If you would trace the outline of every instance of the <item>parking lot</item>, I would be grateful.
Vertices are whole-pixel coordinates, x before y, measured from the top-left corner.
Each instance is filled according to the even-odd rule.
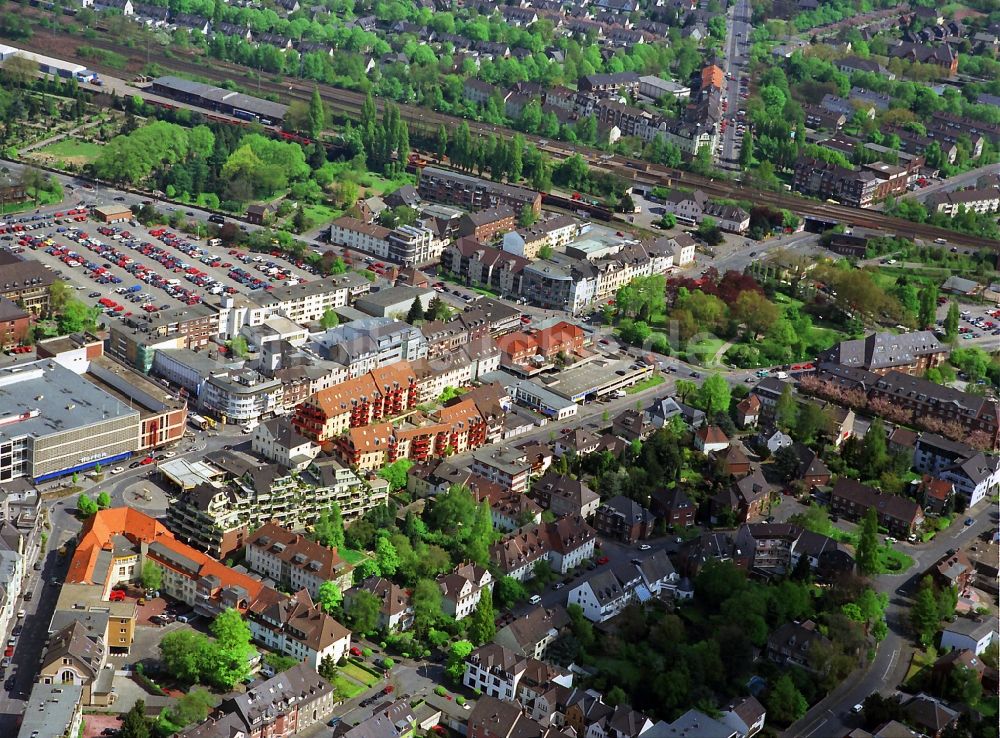
[[[1000,308],[994,305],[963,305],[960,308],[959,335],[960,344],[980,338],[979,343],[1000,343],[1000,339],[992,338],[1000,336]],[[937,313],[937,332],[943,331],[944,321],[949,308],[950,302],[947,298],[939,298],[945,300],[939,307]]]
[[[175,233],[164,227],[145,228],[133,224],[109,226],[87,222],[86,209],[73,208],[66,211],[56,211],[38,219],[3,227],[4,246],[15,252],[28,252],[57,276],[81,292],[87,292],[87,300],[106,314],[117,316],[143,312],[150,313],[185,305],[194,305],[223,295],[267,291],[279,285],[293,285],[315,278],[315,269],[302,261],[291,263],[278,250],[263,254],[234,249],[223,249],[219,240],[196,239]]]

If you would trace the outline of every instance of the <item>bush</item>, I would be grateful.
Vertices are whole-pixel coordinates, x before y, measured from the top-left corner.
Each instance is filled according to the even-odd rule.
[[[447,691],[444,687],[439,685],[434,690],[435,694],[442,697],[446,695]]]
[[[459,706],[464,705],[466,701],[464,697],[460,695],[457,695],[455,699],[456,704],[461,705]]]

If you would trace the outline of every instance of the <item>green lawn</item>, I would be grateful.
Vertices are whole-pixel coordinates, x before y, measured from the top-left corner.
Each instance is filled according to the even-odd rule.
[[[625,390],[627,394],[635,394],[659,385],[666,381],[664,376],[660,374],[654,374],[648,378],[630,387]]]
[[[48,159],[57,160],[66,164],[72,164],[81,165],[91,163],[100,155],[103,146],[95,143],[72,138],[67,138],[56,142],[30,153]]]
[[[322,225],[331,221],[343,214],[341,211],[322,204],[311,204],[303,206],[307,218],[315,225]]]
[[[338,674],[332,680],[333,685],[342,699],[350,699],[365,691],[366,687]]]
[[[701,358],[704,364],[710,363],[718,351],[725,343],[725,339],[714,337],[706,338],[699,341],[688,344],[687,351],[688,356],[695,355]]]
[[[879,549],[878,566],[878,573],[903,573],[913,566],[914,560],[906,554],[896,550],[887,545]]]
[[[362,683],[368,687],[372,686],[378,682],[379,678],[369,673],[355,664],[351,663],[347,664],[339,668],[341,673],[354,679]]]
[[[368,558],[368,555],[364,552],[350,549],[343,547],[338,549],[339,555],[348,563],[355,566],[364,560]]]

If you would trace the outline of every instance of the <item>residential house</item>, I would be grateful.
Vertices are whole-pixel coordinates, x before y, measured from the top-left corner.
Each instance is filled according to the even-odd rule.
[[[987,618],[981,620],[965,617],[960,617],[951,622],[944,625],[941,636],[941,649],[969,650],[977,656],[981,654],[998,638],[995,620]]]
[[[494,579],[488,570],[475,564],[465,563],[458,566],[450,573],[438,577],[437,581],[442,593],[442,604],[444,613],[458,621],[471,614],[477,606],[484,589],[493,590]]]
[[[815,670],[809,660],[809,654],[812,647],[816,644],[829,645],[830,641],[818,629],[815,623],[810,620],[800,622],[790,622],[778,627],[768,636],[766,650],[767,658],[781,666],[796,666],[811,671]]]
[[[712,456],[719,466],[724,476],[741,477],[748,475],[752,470],[751,462],[740,443],[732,443],[727,449],[713,453]]]
[[[616,416],[612,422],[612,433],[628,441],[643,440],[649,437],[657,429],[646,412],[640,410],[628,409]]]
[[[265,576],[291,592],[305,588],[313,599],[318,599],[321,585],[327,581],[332,581],[343,591],[351,586],[354,567],[340,557],[336,549],[326,547],[275,523],[269,522],[254,531],[247,541],[245,558],[248,569]]]
[[[91,631],[80,620],[74,620],[51,636],[42,656],[38,671],[38,682],[47,685],[72,685],[81,687],[84,706],[107,707],[115,701],[117,695],[112,687],[114,670],[105,668],[107,656],[107,648],[103,638]]]
[[[651,597],[672,596],[680,579],[665,553],[660,551],[629,564],[613,564],[594,571],[581,582],[570,588],[567,594],[567,603],[581,606],[585,617],[593,622],[603,622],[616,616],[630,603],[637,600],[644,601]]]
[[[544,659],[549,646],[569,625],[569,617],[562,605],[549,608],[542,605],[538,605],[498,630],[494,638],[494,642],[521,656],[537,659]]]
[[[652,513],[637,502],[622,495],[617,495],[604,501],[598,508],[594,516],[593,526],[601,534],[628,543],[633,544],[652,535],[655,522],[655,517]]]
[[[831,511],[856,520],[864,517],[870,507],[876,510],[879,524],[889,530],[891,534],[899,538],[906,539],[923,525],[924,516],[920,506],[913,500],[896,495],[886,494],[850,478],[840,477],[831,491]]]
[[[543,559],[557,574],[564,574],[593,556],[597,538],[594,530],[581,517],[567,515],[551,522],[525,526],[506,535],[489,549],[491,561],[504,575],[522,581],[533,578],[535,566]]]
[[[724,519],[733,514],[737,522],[747,522],[756,518],[763,516],[769,504],[772,488],[759,469],[755,469],[752,473],[736,481],[710,499],[713,518]]]
[[[762,704],[753,696],[748,696],[731,700],[723,711],[720,720],[728,726],[736,731],[736,738],[751,738],[762,730],[765,724],[766,716],[766,711]]]
[[[975,580],[975,570],[972,564],[964,552],[960,550],[953,553],[947,553],[932,565],[926,572],[939,588],[954,588],[956,592],[960,594],[966,591]]]
[[[791,446],[793,442],[792,438],[787,434],[775,427],[762,429],[755,437],[754,442],[759,448],[767,450],[768,454],[773,455],[777,453],[780,449]]]
[[[757,425],[760,416],[761,408],[761,403],[759,397],[751,394],[738,403],[736,409],[736,423],[739,428],[744,429],[751,428]]]
[[[706,455],[726,449],[730,443],[729,439],[719,426],[712,425],[706,425],[697,429],[694,436],[694,445],[696,449]]]
[[[352,598],[362,591],[372,594],[380,603],[378,618],[377,622],[379,629],[391,631],[402,631],[407,630],[412,626],[414,613],[411,598],[406,589],[385,578],[373,576],[365,579],[353,587],[344,591],[344,605],[349,608]]]
[[[245,693],[234,693],[224,698],[205,721],[184,730],[180,735],[184,738],[229,738],[235,736],[250,738],[288,738],[326,720],[332,713],[337,703],[333,686],[306,664],[298,664],[261,683],[250,686]]]
[[[570,515],[588,519],[592,517],[600,505],[600,496],[582,481],[550,471],[532,484],[532,494],[538,503],[558,517]],[[593,441],[596,448],[597,439]]]
[[[946,729],[958,721],[959,717],[959,712],[944,705],[939,699],[920,693],[904,704],[903,711],[907,723],[915,727],[923,734],[935,738],[941,738]]]
[[[650,499],[652,512],[664,520],[666,526],[681,527],[689,527],[694,525],[697,509],[695,505],[679,486],[668,489],[660,489],[653,492]]]

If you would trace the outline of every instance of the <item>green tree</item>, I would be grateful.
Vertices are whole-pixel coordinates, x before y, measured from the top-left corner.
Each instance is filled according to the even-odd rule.
[[[932,642],[940,621],[938,604],[935,595],[933,582],[929,576],[925,576],[921,582],[915,601],[910,611],[910,623],[921,644],[927,646]]]
[[[492,516],[488,503],[484,501],[478,506],[470,533],[467,538],[466,551],[467,560],[486,566],[489,562],[489,548],[495,541],[495,533],[493,527]]]
[[[946,339],[950,342],[955,340],[958,335],[960,316],[960,312],[958,304],[954,300],[950,302],[943,326]]]
[[[339,317],[335,311],[331,308],[326,310],[323,314],[320,320],[320,324],[323,329],[328,330],[337,327],[339,324]]]
[[[407,313],[405,321],[413,326],[417,321],[423,320],[424,314],[422,304],[419,297],[413,299],[413,301]]]
[[[858,570],[863,575],[870,576],[876,573],[878,569],[878,525],[875,507],[870,507],[862,520],[858,543],[855,557]]]
[[[791,385],[786,384],[783,389],[781,394],[778,399],[775,408],[775,419],[780,428],[787,431],[795,427],[799,409],[798,404],[794,398]]]
[[[215,697],[207,690],[203,688],[197,688],[184,693],[172,707],[168,708],[167,717],[174,726],[181,727],[201,722],[206,719],[211,709],[216,703]]]
[[[526,588],[520,581],[509,576],[505,576],[498,579],[494,586],[494,591],[499,606],[504,609],[510,609],[518,603],[526,599],[528,595]]]
[[[124,716],[120,727],[118,733],[119,738],[150,738],[151,732],[150,722],[145,715],[145,702],[140,698]]]
[[[376,543],[375,556],[378,566],[384,576],[390,576],[394,575],[399,567],[399,557],[397,551],[387,535],[381,535]]]
[[[478,645],[492,641],[496,633],[496,627],[495,623],[496,613],[493,606],[492,594],[489,588],[484,588],[476,607],[471,616],[467,629],[468,638]]]
[[[162,584],[162,571],[159,566],[148,559],[143,564],[141,571],[141,583],[144,589],[153,591],[161,589]]]
[[[776,680],[767,697],[766,704],[769,715],[777,722],[783,724],[789,724],[803,716],[808,708],[808,703],[804,697],[797,688],[789,675],[783,674]]]
[[[246,679],[249,675],[250,666],[249,661],[254,650],[251,644],[251,631],[238,611],[233,608],[228,608],[215,618],[211,626],[211,630],[216,639],[214,656],[207,675],[210,681],[229,690],[236,684]]]
[[[111,504],[111,497],[109,493],[105,491],[101,491],[98,495],[96,499],[97,508],[102,510],[110,508]]]
[[[376,629],[381,606],[380,600],[373,594],[365,590],[358,590],[351,598],[346,608],[346,614],[352,626],[352,630],[363,635],[372,634]]]
[[[325,546],[339,549],[345,547],[345,532],[343,520],[339,504],[333,503],[329,509],[322,512],[314,526],[313,535],[318,542]]]
[[[461,683],[465,669],[465,661],[474,649],[473,643],[467,640],[460,640],[453,643],[450,648],[446,667],[446,672],[451,679],[453,683],[457,684]]]
[[[238,335],[229,341],[228,346],[234,357],[239,358],[245,358],[250,353],[246,339],[242,335]]]
[[[712,418],[717,413],[728,411],[731,399],[731,388],[724,378],[719,374],[714,374],[705,379],[698,392],[698,401],[708,417]]]
[[[919,295],[918,327],[922,328],[926,328],[934,325],[937,307],[938,291],[937,285],[933,284],[928,284],[921,289]]]
[[[98,505],[89,497],[85,493],[81,493],[77,499],[76,507],[79,514],[88,518],[93,515],[98,511]]]
[[[859,471],[865,479],[878,479],[890,462],[890,458],[888,454],[888,444],[886,431],[881,419],[875,417],[863,439],[859,462]]]
[[[947,697],[956,702],[968,705],[972,705],[978,703],[983,694],[983,689],[979,675],[974,669],[964,666],[958,666],[949,673],[945,687]]]
[[[211,658],[209,641],[203,634],[190,630],[184,629],[170,632],[164,635],[159,644],[161,660],[166,671],[182,684],[194,684],[201,680],[203,672],[207,667],[207,661]]]
[[[326,125],[326,111],[318,90],[318,86],[314,86],[309,106],[309,133],[310,137],[315,139],[319,137]]]
[[[753,164],[753,134],[751,130],[747,129],[743,137],[739,158],[739,162],[740,168],[744,171],[748,171]]]
[[[412,599],[414,614],[414,628],[418,633],[425,634],[443,618],[441,599],[441,591],[437,582],[431,579],[424,578],[419,580],[414,588]]]
[[[379,472],[379,476],[390,483],[390,491],[398,491],[407,487],[408,477],[408,473],[413,464],[410,459],[402,458],[382,468]]]
[[[332,683],[335,678],[337,673],[337,667],[332,655],[327,654],[321,661],[318,670],[317,670],[321,677]]]
[[[333,581],[325,581],[320,586],[317,592],[316,602],[326,613],[333,613],[339,608],[343,600],[343,596],[339,586]]]

